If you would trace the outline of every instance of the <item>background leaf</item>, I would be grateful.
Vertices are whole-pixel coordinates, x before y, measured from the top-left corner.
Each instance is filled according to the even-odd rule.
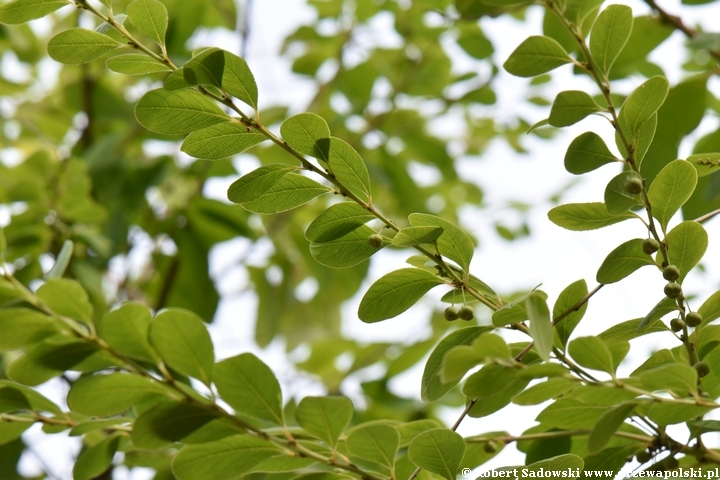
[[[413,440],[409,447],[408,453],[413,462],[424,469],[437,474],[448,480],[454,480],[465,452],[465,442],[459,434],[447,429],[434,429],[422,433]]]

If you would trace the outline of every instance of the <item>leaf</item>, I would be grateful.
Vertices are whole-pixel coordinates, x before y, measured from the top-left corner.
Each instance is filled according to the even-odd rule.
[[[497,335],[491,334],[479,336],[473,343],[472,346],[459,346],[452,349],[446,354],[443,360],[441,374],[441,381],[444,383],[457,383],[469,370],[482,362],[487,358],[492,358],[511,359],[510,351],[502,338]]]
[[[554,305],[553,310],[553,319],[557,319],[562,314],[566,311],[571,308],[588,294],[587,282],[582,279],[571,284],[562,291]],[[562,320],[555,325],[555,329],[559,337],[563,350],[568,341],[570,336],[583,317],[587,309],[588,302],[585,302],[580,308],[570,313]]]
[[[613,356],[608,347],[602,339],[596,336],[575,338],[568,346],[568,352],[577,363],[587,368],[603,371],[613,375],[615,371]]]
[[[0,331],[2,331],[2,335],[0,335],[0,352],[19,349],[37,342],[47,337],[60,331],[59,326],[54,319],[37,311],[26,308],[9,308],[0,310]]]
[[[440,428],[443,426],[439,421],[430,419],[421,419],[395,425],[394,426],[400,434],[400,448],[404,448],[408,446],[417,435],[431,429]]]
[[[36,295],[52,310],[56,313],[82,322],[88,324],[92,322],[93,308],[85,291],[79,283],[73,280],[63,279],[50,279],[37,290]]]
[[[216,364],[214,370],[214,382],[221,396],[228,404],[239,412],[283,426],[282,400],[280,386],[272,370],[253,354],[247,352],[243,354],[224,360]]]
[[[133,302],[129,302],[110,312],[99,322],[98,329],[100,336],[113,348],[122,353],[134,358],[151,362],[157,359],[154,350],[149,341],[149,331],[152,314],[149,309],[142,304]]]
[[[573,62],[572,60],[560,44],[555,40],[549,37],[543,36],[531,36],[522,42],[510,56],[503,66],[511,74],[522,77],[530,77],[542,74],[552,70],[562,65]]]
[[[631,141],[635,151],[635,163],[639,169],[646,154],[653,142],[657,128],[658,122],[658,114],[656,113],[639,128],[638,132],[631,137]],[[624,147],[620,149],[624,152]]]
[[[577,386],[577,382],[563,377],[550,378],[545,382],[534,385],[523,392],[514,399],[513,403],[520,405],[537,405],[553,398],[559,397],[569,390]]]
[[[346,142],[336,137],[330,137],[328,150],[329,154],[328,164],[330,170],[341,183],[352,190],[362,193],[367,201],[371,198],[370,178],[367,168],[362,158],[354,148]],[[324,140],[320,140],[319,143],[324,151]]]
[[[157,61],[145,54],[124,54],[112,57],[106,61],[106,65],[111,71],[127,75],[145,75],[155,73],[172,71],[166,64]]]
[[[184,68],[180,67],[169,75],[165,80],[163,87],[166,90],[176,90],[191,87],[184,78]]]
[[[108,36],[94,31],[82,28],[71,28],[56,35],[48,42],[48,53],[50,57],[59,62],[65,64],[74,65],[87,63],[99,58],[116,49],[123,45]]]
[[[249,133],[247,127],[233,122],[228,122],[215,125],[190,133],[181,146],[181,150],[187,154],[196,158],[215,160],[226,158],[244,152],[254,146],[268,139],[265,135],[257,133]]]
[[[172,471],[179,480],[193,480],[238,478],[265,460],[281,453],[283,451],[271,442],[247,435],[236,435],[212,442],[186,446],[172,459]]]
[[[436,286],[446,282],[435,275],[417,268],[404,268],[387,274],[376,281],[363,296],[358,311],[359,318],[366,323],[372,323],[388,319],[397,316],[412,306],[431,289]]]
[[[633,21],[632,9],[624,5],[610,5],[602,11],[596,20],[591,31],[590,44],[590,52],[595,64],[606,77],[617,58],[626,45],[632,31]]]
[[[549,120],[549,124],[556,127],[563,127],[573,125],[591,114],[602,110],[592,98],[592,97],[583,91],[574,91],[564,91],[558,94],[552,106]]]
[[[87,415],[96,416],[107,416],[116,415],[147,401],[155,399],[171,399],[180,400],[181,396],[167,387],[148,378],[133,374],[115,373],[107,375],[95,375],[82,377],[73,384],[68,394],[67,403],[71,410]]]
[[[32,20],[43,17],[53,12],[66,5],[71,5],[70,1],[60,0],[17,0],[0,6],[0,23],[11,25],[15,25],[25,23]]]
[[[57,278],[62,278],[71,259],[74,247],[74,242],[71,240],[65,240],[61,249],[56,258],[55,263],[51,269],[45,276],[46,279]]]
[[[701,154],[695,154],[688,157],[687,161],[693,165],[697,171],[698,177],[703,177],[720,171],[720,153],[705,153]]]
[[[669,84],[666,78],[659,76],[655,76],[646,81],[632,92],[624,102],[618,119],[622,129],[631,135],[635,135],[643,124],[649,120],[657,112],[664,102],[669,90]]]
[[[242,101],[257,111],[258,107],[258,88],[254,77],[245,60],[229,52],[224,51],[224,61],[225,65],[223,75],[222,87],[226,92]]]
[[[33,408],[31,409],[37,412],[49,412],[58,415],[62,414],[61,409],[51,401],[41,394],[30,388],[16,383],[9,380],[0,379],[0,390],[8,389],[15,390],[22,394],[25,400]]]
[[[305,237],[311,242],[322,243],[335,240],[355,230],[376,217],[358,204],[354,202],[341,202],[331,206],[318,216],[309,226],[305,233]]]
[[[329,158],[330,136],[330,130],[326,121],[321,117],[313,113],[303,113],[292,117],[284,121],[281,126],[280,130],[283,140],[291,147],[301,153],[328,162]],[[321,142],[324,138],[326,142]]]
[[[428,226],[421,226],[417,227],[407,227],[400,230],[392,240],[392,245],[400,247],[412,247],[430,243],[435,243],[444,230],[440,227]]]
[[[113,417],[115,418],[95,420],[94,419],[81,421],[72,427],[68,435],[71,436],[81,436],[91,432],[93,432],[111,427],[132,423],[135,419],[131,417]]]
[[[697,419],[715,408],[711,407],[696,405],[661,403],[655,403],[649,406],[647,413],[647,418],[658,425],[668,425],[681,423],[693,419]]]
[[[474,254],[474,245],[470,237],[462,230],[452,223],[433,215],[417,213],[409,214],[408,220],[412,226],[434,226],[443,228],[443,232],[437,240],[437,244],[441,254],[456,262],[467,274],[469,271],[469,266]]]
[[[186,82],[190,85],[198,85],[213,86],[221,88],[222,84],[225,64],[225,57],[223,51],[218,48],[208,48],[196,55],[183,66],[183,76]]]
[[[653,265],[655,264],[649,255],[643,252],[642,247],[643,239],[632,239],[622,244],[609,253],[597,272],[596,278],[599,283],[606,284],[614,283],[619,281],[631,274],[638,269],[646,265]]]
[[[220,88],[227,93],[239,99],[257,111],[258,91],[255,79],[245,60],[227,51],[216,48],[207,48],[193,58],[183,66],[181,75],[187,85],[210,85]],[[172,86],[180,87],[183,83],[177,80]]]
[[[285,174],[255,200],[242,204],[243,208],[251,212],[261,214],[272,214],[287,211],[298,207],[307,203],[320,195],[330,192],[331,189],[318,183],[310,178],[303,175],[292,173]]]
[[[469,398],[478,398],[478,401],[468,413],[473,417],[483,417],[500,410],[511,402],[513,398],[525,389],[532,378],[523,376],[524,370],[512,367],[502,366],[498,364],[489,363],[468,378],[463,388],[463,393]],[[559,367],[566,373],[565,368]],[[539,367],[549,365],[535,365]]]
[[[73,480],[88,480],[96,478],[106,471],[112,463],[115,454],[118,450],[121,438],[120,434],[114,434],[103,439],[91,447],[82,451],[78,457],[73,469]]]
[[[553,341],[554,331],[548,307],[545,299],[537,293],[533,293],[525,302],[525,304],[530,322],[529,332],[534,342],[534,347],[539,356],[544,360],[548,362],[553,346]]]
[[[603,449],[628,416],[632,413],[636,406],[636,402],[624,402],[608,410],[601,416],[596,424],[593,428],[588,438],[588,450],[592,453],[597,452]]]
[[[547,298],[545,292],[536,290],[539,286],[527,293],[520,296],[511,302],[507,303],[493,313],[492,320],[494,325],[498,326],[502,326],[523,321],[528,318],[526,309],[524,304],[525,300],[537,291],[541,295]]]
[[[648,198],[652,207],[653,216],[657,218],[664,230],[672,217],[685,203],[692,195],[697,184],[698,176],[696,170],[691,163],[683,160],[676,160],[671,162],[662,169],[655,178],[648,191]]]
[[[215,103],[196,91],[191,89],[175,90],[156,89],[148,92],[140,99],[135,108],[135,112],[138,122],[149,130],[157,133],[169,135],[182,135],[221,123],[228,122],[230,118]]]
[[[702,225],[693,221],[686,221],[679,224],[668,233],[666,239],[670,264],[677,266],[680,271],[680,277],[677,282],[681,282],[685,277],[698,263],[704,255],[708,247],[708,234]]]
[[[465,442],[459,434],[448,429],[438,428],[421,433],[411,442],[408,451],[411,460],[420,467],[430,472],[438,474],[448,480],[454,480],[464,456],[466,447]]]
[[[675,299],[671,299],[665,296],[641,321],[637,328],[637,333],[644,333],[658,320],[663,316],[672,311],[674,311],[678,309]]]
[[[609,346],[628,341],[646,334],[668,331],[666,327],[662,324],[653,325],[646,330],[643,328],[639,328],[643,319],[641,318],[625,321],[611,327],[597,336],[601,339]]]
[[[659,390],[672,391],[681,397],[684,397],[691,393],[697,394],[697,372],[693,367],[685,363],[669,363],[643,372],[640,376],[642,383],[648,388],[652,390]]]
[[[310,252],[314,259],[322,265],[332,268],[348,268],[356,265],[366,260],[380,250],[368,244],[368,237],[376,233],[373,229],[366,225],[362,225],[349,233],[330,241],[321,243],[311,243],[310,248]]]
[[[699,307],[697,311],[703,318],[703,325],[707,324],[720,317],[720,290],[714,293],[707,298],[703,304]]]
[[[584,231],[597,229],[612,225],[636,217],[631,213],[627,212],[619,215],[612,215],[608,212],[604,203],[596,202],[591,203],[578,203],[561,205],[552,209],[548,212],[548,216],[551,221],[557,225],[563,228],[574,231]]]
[[[151,322],[149,332],[150,341],[167,365],[181,373],[197,379],[209,387],[214,363],[214,353],[212,341],[202,319],[190,311],[178,309],[167,309],[161,311]]]
[[[158,0],[136,0],[128,5],[127,10],[128,18],[137,29],[142,33],[152,39],[161,46],[165,46],[165,38],[168,25],[168,13],[164,4]]]
[[[643,180],[637,173],[631,171],[627,171],[621,173],[613,178],[608,184],[605,190],[604,196],[605,204],[609,214],[614,215],[619,215],[638,204],[642,204],[642,198],[641,194],[632,194],[627,192],[625,188],[626,183],[631,179]]]
[[[596,169],[606,164],[619,161],[609,150],[602,138],[593,132],[585,132],[573,140],[570,145],[564,158],[564,163],[566,170],[570,173],[577,175],[587,173]]]
[[[243,176],[232,184],[228,190],[228,198],[231,202],[241,204],[251,202],[258,199],[284,176],[289,173],[299,169],[291,165],[281,164],[272,164],[261,167]]]
[[[0,446],[5,445],[21,437],[21,435],[33,425],[33,421],[21,422],[12,422],[2,419],[4,420],[0,420]],[[28,416],[28,420],[32,419]]]
[[[358,457],[385,465],[392,469],[399,446],[400,440],[400,434],[394,427],[384,424],[371,424],[369,425],[361,425],[353,430],[348,437],[346,441],[346,447],[351,454]]]
[[[334,449],[341,434],[350,422],[353,415],[353,403],[345,397],[337,396],[328,396],[326,397],[306,397],[301,400],[295,412],[295,417],[299,425],[309,433],[321,439]]]

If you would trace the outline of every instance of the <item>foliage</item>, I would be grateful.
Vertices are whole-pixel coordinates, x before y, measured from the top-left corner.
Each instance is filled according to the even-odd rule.
[[[502,64],[507,71],[541,85],[554,68],[570,68],[595,86],[556,94],[546,119],[531,127],[520,118],[513,127],[477,114],[475,106],[494,102],[492,46],[477,20],[499,17],[524,18],[529,2],[486,0],[387,2],[312,1],[319,20],[292,33],[286,43],[306,48],[292,63],[295,73],[314,77],[323,65],[334,65],[334,75],[320,84],[307,112],[289,116],[286,108],[264,108],[253,73],[243,58],[220,48],[187,49],[187,40],[200,26],[234,28],[235,8],[231,1],[121,0],[13,0],[0,6],[3,45],[42,77],[44,44],[50,57],[64,65],[57,85],[38,99],[31,84],[4,80],[0,88],[13,99],[14,118],[5,120],[1,143],[16,150],[22,162],[0,164],[0,200],[12,217],[1,233],[0,348],[7,378],[0,380],[0,478],[22,478],[16,469],[24,445],[21,434],[36,423],[48,434],[63,432],[83,438],[83,448],[74,465],[76,480],[110,476],[116,462],[155,469],[157,478],[305,478],[309,479],[456,478],[461,468],[476,468],[516,441],[530,469],[619,470],[632,455],[650,471],[682,467],[716,468],[720,455],[700,439],[720,426],[702,416],[718,408],[720,360],[717,346],[720,291],[690,306],[684,282],[706,253],[709,239],[703,225],[720,211],[718,132],[699,139],[690,158],[676,160],[679,144],[717,103],[706,87],[720,53],[714,33],[697,33],[650,1],[655,16],[634,17],[629,7],[582,0],[544,0],[544,35],[531,35]],[[603,202],[558,205],[548,213],[550,221],[568,230],[593,230],[630,220],[642,222],[647,238],[628,239],[598,262],[597,286],[589,290],[585,279],[572,282],[553,302],[543,290],[500,295],[472,272],[475,240],[459,226],[458,208],[481,202],[481,190],[456,172],[455,157],[480,154],[493,136],[522,152],[521,133],[550,138],[547,127],[571,126],[593,114],[606,118],[614,128],[617,156],[596,132],[585,132],[570,143],[563,164],[576,176],[615,163],[624,170],[608,183]],[[288,400],[272,370],[255,355],[244,351],[219,361],[206,324],[214,318],[220,296],[208,270],[210,249],[239,236],[254,244],[271,238],[275,251],[265,265],[246,268],[259,299],[255,338],[261,348],[281,336],[289,349],[307,344],[311,355],[296,368],[320,378],[329,395]],[[340,336],[340,306],[360,289],[371,257],[383,248],[414,249],[408,267],[388,272],[364,291],[357,316],[364,322],[380,322],[403,313],[433,289],[443,289],[446,318],[472,322],[454,329],[436,312],[431,339],[411,346],[367,345]],[[591,337],[572,336],[594,294],[605,285],[619,282],[646,266],[668,281],[664,293],[647,300],[647,317],[625,321]],[[510,404],[535,405],[550,400],[533,426],[519,436],[499,431],[462,437],[455,431],[466,416],[484,417]],[[673,86],[648,56],[675,28],[687,35],[694,60],[685,67],[694,74]],[[348,61],[352,32],[384,14],[392,15],[403,46],[374,49],[365,60]],[[656,351],[626,379],[616,373],[634,338],[649,335],[674,335],[677,347]],[[375,364],[388,367],[383,379],[362,385],[373,406],[363,411],[340,394],[340,383],[353,373]],[[427,356],[420,390],[425,404],[391,395],[386,383]],[[440,42],[449,33],[467,55],[489,67],[487,75],[455,75]],[[464,115],[468,135],[445,139],[433,133],[432,123],[452,111]],[[65,409],[32,389],[58,376],[69,383]],[[181,151],[202,160],[183,165],[170,155],[153,155],[148,145],[181,140]],[[416,161],[433,167],[442,178],[433,185],[419,187],[408,171]],[[113,266],[135,256],[149,237],[152,253],[139,273]],[[232,176],[226,203],[205,196],[208,180]],[[249,150],[261,166],[239,177],[231,158]],[[451,429],[437,420],[440,407],[466,406]],[[23,23],[50,15],[53,35],[47,40]],[[312,277],[321,292],[309,301],[300,300],[296,287]],[[646,78],[626,96],[616,91],[616,80]],[[680,442],[665,427],[685,423],[692,441]],[[497,329],[526,333],[525,341],[507,344]],[[328,20],[341,30],[337,36],[320,33]],[[335,360],[350,351],[352,365],[341,369]],[[510,238],[524,234],[498,224],[498,232]],[[280,281],[269,280],[271,266],[282,272]],[[455,142],[460,150],[451,156],[444,143]],[[681,210],[686,220],[672,226],[671,219]],[[426,19],[431,12],[442,21],[436,27]],[[379,99],[378,84],[392,92]]]

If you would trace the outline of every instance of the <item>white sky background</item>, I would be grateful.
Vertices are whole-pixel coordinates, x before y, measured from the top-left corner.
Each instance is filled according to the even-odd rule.
[[[485,192],[485,209],[468,208],[462,212],[463,224],[481,240],[473,262],[473,272],[501,293],[542,285],[552,303],[568,284],[583,277],[593,289],[596,270],[612,248],[631,238],[644,237],[647,233],[640,222],[630,222],[590,232],[569,232],[554,225],[545,216],[551,205],[544,200],[577,178],[564,171],[562,159],[571,140],[586,130],[602,133],[608,145],[614,145],[608,122],[592,117],[562,131],[552,142],[529,136],[523,140],[530,154],[518,155],[498,139],[481,158],[460,159],[458,169],[465,178],[476,179]],[[219,359],[252,350],[271,366],[281,380],[286,397],[324,393],[318,383],[298,376],[284,356],[284,345],[277,340],[262,352],[254,343],[254,318],[246,314],[257,309],[254,294],[236,295],[246,284],[248,278],[242,269],[227,270],[227,264],[245,254],[249,243],[241,239],[220,245],[212,252],[211,268],[224,295],[215,321],[210,327]],[[261,105],[290,104],[299,113],[314,93],[314,83],[291,74],[289,61],[277,55],[282,39],[300,25],[316,18],[313,10],[305,6],[303,0],[263,0],[253,2],[251,29],[247,60],[257,79]],[[373,257],[368,281],[344,308],[343,331],[346,336],[363,341],[417,341],[428,336],[429,306],[440,296],[438,292],[393,320],[371,325],[359,322],[356,312],[361,296],[375,279],[403,265],[408,252],[385,249]],[[664,279],[651,269],[641,269],[619,284],[604,287],[590,302],[588,311],[575,336],[596,334],[619,322],[644,316],[663,295]],[[549,107],[529,106],[524,97],[528,81],[500,72],[493,85],[498,96],[498,104],[482,108],[491,116],[510,119],[520,112],[530,123],[548,117]],[[541,33],[541,9],[530,10],[527,24],[507,18],[482,20],[481,25],[495,46],[495,62],[500,65],[526,36]],[[24,435],[38,455],[60,479],[71,478],[71,460],[80,448],[78,442],[61,434],[48,436],[35,426]],[[530,426],[542,407],[511,406],[483,419],[465,419],[458,432],[465,435],[501,430],[517,435]],[[711,242],[705,257],[707,273],[694,272],[685,283],[686,290],[705,298],[720,287],[720,219],[706,223]],[[601,201],[606,183],[620,171],[620,167],[607,166],[584,177],[564,195],[562,203]],[[522,201],[533,205],[529,219],[532,236],[512,243],[499,238],[493,227],[497,219],[515,219],[515,213],[505,207],[509,201]],[[702,24],[708,32],[719,30],[720,6],[681,7],[679,0],[662,0],[661,5],[672,13],[680,13],[687,25]],[[684,62],[683,35],[676,31],[650,58],[664,67],[673,85],[681,78],[677,66]],[[622,375],[630,372],[652,351],[665,346],[675,347],[677,340],[669,334],[634,340],[630,354],[619,370]],[[553,81],[544,87],[549,99],[562,90],[593,88],[588,79],[573,76],[569,66],[556,69]],[[399,395],[418,398],[423,362],[391,383],[392,390]],[[236,36],[214,30],[193,40],[198,46],[215,45],[237,52],[240,44]],[[523,458],[512,445],[478,471],[523,462]],[[681,148],[680,158],[687,156],[696,139],[718,127],[717,117],[708,117]],[[392,25],[389,16],[372,24],[377,30],[367,36],[382,44],[393,42]],[[382,373],[373,370],[356,374],[342,386],[357,405],[360,394],[359,381]],[[211,182],[205,191],[209,196],[224,200],[229,179]],[[449,52],[461,72],[478,66],[455,48]],[[147,471],[117,469],[116,478],[151,479]],[[27,453],[21,461],[24,473],[37,473],[38,459]],[[64,397],[56,382],[50,382],[41,390],[57,401]],[[249,263],[262,264],[269,250],[261,245],[251,254]],[[617,90],[628,93],[643,80],[638,78],[616,83]],[[639,0],[619,3],[632,6],[636,15],[647,13],[649,9]],[[255,161],[242,156],[238,161],[243,174],[256,167]],[[460,412],[449,408],[443,419],[451,425]],[[720,81],[714,76],[710,85],[716,95],[720,94]],[[525,337],[512,337],[503,332],[504,337],[513,342]]]

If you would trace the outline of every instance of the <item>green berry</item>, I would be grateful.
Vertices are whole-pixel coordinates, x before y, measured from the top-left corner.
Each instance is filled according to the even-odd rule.
[[[704,377],[710,373],[710,369],[709,365],[705,362],[701,361],[692,366],[694,367],[697,372],[698,376],[700,377]]]
[[[643,183],[641,179],[637,177],[629,177],[624,186],[626,192],[630,194],[635,195],[641,193],[643,189]]]
[[[676,319],[672,319],[670,323],[670,327],[673,332],[677,332],[681,331],[685,328],[686,324],[683,320],[679,318],[674,318]]]
[[[674,457],[668,457],[663,462],[665,470],[673,470],[679,467],[679,461]]]
[[[464,320],[469,321],[473,319],[474,319],[474,309],[467,305],[465,305],[459,309],[459,317]]]
[[[652,458],[652,454],[649,452],[644,450],[640,452],[639,452],[635,455],[638,462],[642,464],[649,462]]]
[[[702,315],[696,312],[691,312],[686,315],[685,322],[688,326],[692,327],[696,327],[700,325],[701,324],[703,320]]]
[[[368,244],[372,247],[377,249],[378,248],[382,247],[384,241],[383,237],[379,234],[373,234],[368,237]]]
[[[444,316],[447,321],[453,321],[458,319],[459,317],[458,309],[453,306],[451,306],[446,308],[444,312]]]
[[[679,268],[673,265],[669,265],[664,269],[663,274],[664,279],[665,279],[671,282],[675,281],[680,277],[680,273]]]
[[[682,288],[678,283],[674,282],[669,282],[664,288],[664,292],[667,297],[673,299],[679,297],[682,292]]]
[[[649,255],[653,254],[659,250],[660,245],[658,241],[652,238],[646,238],[642,243],[642,248],[643,252]]]
[[[483,448],[486,453],[496,453],[498,449],[498,447],[497,443],[493,441],[490,441],[485,443]]]

